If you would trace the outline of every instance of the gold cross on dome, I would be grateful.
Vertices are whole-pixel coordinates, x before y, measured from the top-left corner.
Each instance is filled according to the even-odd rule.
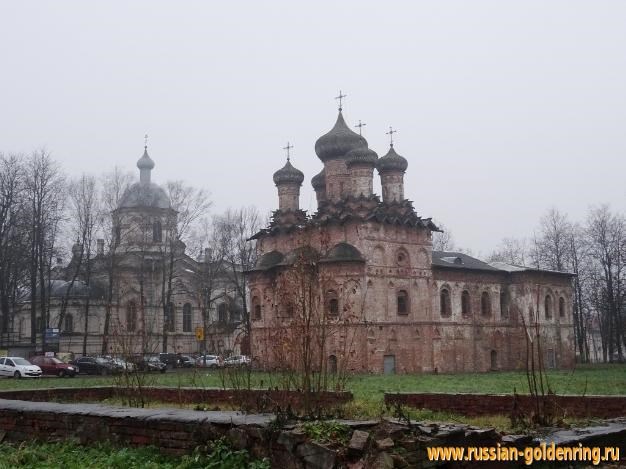
[[[398,130],[393,130],[393,129],[390,125],[388,133],[387,131],[386,134],[390,136],[390,146],[393,147],[393,134],[398,132],[396,131]]]
[[[291,146],[289,142],[287,142],[287,146],[282,148],[284,149],[282,150],[286,150],[287,156],[287,161],[290,161],[290,149],[294,148],[292,144]]]
[[[341,89],[338,96],[333,99],[335,99],[339,101],[339,111],[342,111],[342,100],[348,95],[342,94],[342,93]]]

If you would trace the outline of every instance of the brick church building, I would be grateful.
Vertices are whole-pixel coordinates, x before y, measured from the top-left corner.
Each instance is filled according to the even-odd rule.
[[[323,336],[320,362],[332,370],[343,363],[347,371],[380,373],[465,372],[518,369],[525,367],[527,330],[540,326],[544,362],[548,368],[569,367],[574,363],[571,274],[500,263],[487,263],[462,253],[432,251],[432,233],[439,230],[431,219],[420,217],[405,195],[404,176],[408,166],[407,160],[398,154],[392,142],[386,154],[380,158],[369,146],[364,137],[348,128],[340,109],[335,126],[315,142],[315,151],[324,168],[310,180],[317,197],[317,211],[309,215],[299,208],[299,192],[305,176],[289,161],[272,176],[278,191],[279,205],[267,227],[256,234],[258,263],[248,274],[252,323],[252,353],[264,367],[279,366],[291,352],[279,346],[289,328],[305,337],[298,319],[298,291],[281,292],[280,281],[306,252],[313,256],[317,276],[321,278],[318,303],[323,311],[323,325],[333,332]],[[373,193],[374,169],[380,177],[383,198]]]

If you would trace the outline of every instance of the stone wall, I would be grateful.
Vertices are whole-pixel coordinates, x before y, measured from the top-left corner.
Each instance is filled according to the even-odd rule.
[[[255,458],[268,457],[272,466],[287,469],[355,467],[366,469],[377,469],[399,467],[432,467],[438,464],[427,460],[426,448],[436,446],[515,446],[519,448],[553,442],[560,446],[620,446],[623,455],[626,444],[626,420],[603,423],[591,428],[559,430],[537,437],[526,435],[503,435],[492,429],[483,429],[462,424],[420,423],[408,426],[392,420],[370,421],[338,421],[347,428],[347,442],[323,445],[310,440],[301,426],[293,422],[278,427],[272,414],[247,415],[236,412],[205,412],[169,409],[137,409],[105,406],[97,404],[64,404],[0,399],[0,441],[18,442],[31,440],[56,441],[71,439],[87,445],[109,441],[122,446],[154,446],[166,454],[183,455],[220,438],[226,438],[234,448],[248,450]],[[470,463],[462,467],[480,467]],[[524,466],[521,459],[516,466]]]
[[[400,404],[415,408],[424,408],[437,411],[450,412],[467,416],[496,415],[494,414],[511,415],[516,404],[523,413],[533,408],[534,402],[529,395],[461,394],[425,393],[385,393],[384,400],[387,405]],[[584,418],[589,417],[610,418],[626,416],[626,396],[574,396],[562,395],[553,397],[557,408],[563,411],[566,417],[577,417]]]
[[[253,411],[268,411],[273,412],[278,409],[284,411],[290,408],[294,410],[302,409],[304,404],[304,394],[298,391],[264,390],[237,390],[227,389],[144,387],[141,392],[144,398],[149,401],[182,405],[191,404],[202,404],[209,408],[223,405]],[[111,386],[87,388],[55,388],[0,391],[0,399],[10,399],[41,402],[48,401],[62,402],[67,401],[77,402],[100,401],[112,398],[123,398],[128,395],[136,396],[137,390]],[[310,397],[313,406],[330,409],[351,401],[353,397],[351,392],[322,392]]]

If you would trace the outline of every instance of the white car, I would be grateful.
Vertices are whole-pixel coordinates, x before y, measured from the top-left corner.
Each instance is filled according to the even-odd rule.
[[[20,357],[2,357],[0,360],[0,376],[5,376],[17,378],[28,377],[34,377],[38,378],[42,375],[42,371],[40,367],[32,364],[27,360]]]
[[[229,366],[246,366],[250,365],[251,361],[250,357],[243,355],[235,355],[237,356],[232,356],[224,360],[224,366],[228,367]]]
[[[201,356],[196,359],[196,366],[201,367],[216,368],[221,366],[221,361],[219,356],[215,355],[204,355],[206,356]]]

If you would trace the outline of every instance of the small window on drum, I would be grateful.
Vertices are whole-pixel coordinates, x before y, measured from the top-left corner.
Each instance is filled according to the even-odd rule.
[[[397,314],[402,315],[407,315],[409,312],[409,299],[408,294],[406,290],[400,290],[397,294]]]

